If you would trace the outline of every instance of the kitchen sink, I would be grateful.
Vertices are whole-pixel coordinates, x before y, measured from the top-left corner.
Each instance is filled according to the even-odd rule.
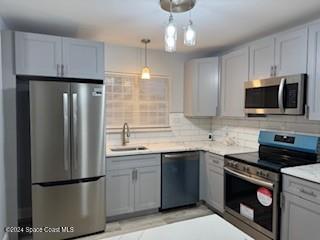
[[[148,148],[144,146],[132,146],[128,147],[118,147],[112,148],[109,150],[117,152],[124,151],[136,151],[143,150],[147,150]]]

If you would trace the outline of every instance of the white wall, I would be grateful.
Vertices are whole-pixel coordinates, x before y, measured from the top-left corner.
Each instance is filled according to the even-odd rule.
[[[4,234],[3,230],[6,224],[6,215],[5,186],[5,180],[4,159],[4,138],[3,140],[4,135],[3,114],[3,104],[2,97],[3,93],[2,88],[2,73],[1,52],[1,34],[0,37],[0,239],[2,239]],[[6,27],[5,26],[1,18],[0,19],[0,30],[4,29]]]
[[[151,74],[161,75],[165,75],[169,76],[171,83],[170,90],[170,112],[179,113],[183,112],[183,93],[184,71],[184,64],[186,60],[202,56],[201,55],[177,53],[166,53],[165,51],[153,50],[148,50],[148,64],[151,70]],[[129,73],[140,73],[141,70],[144,64],[144,48],[136,48],[113,45],[105,44],[106,71]]]

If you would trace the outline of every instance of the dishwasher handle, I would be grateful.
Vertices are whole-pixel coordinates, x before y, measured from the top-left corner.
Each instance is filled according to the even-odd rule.
[[[196,158],[200,155],[196,152],[191,152],[189,153],[175,153],[169,154],[171,153],[165,154],[163,154],[163,158],[167,160],[172,160],[182,158],[187,158],[194,157]]]

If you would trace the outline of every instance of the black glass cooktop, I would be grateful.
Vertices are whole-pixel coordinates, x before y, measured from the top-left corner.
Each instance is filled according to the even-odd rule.
[[[280,172],[281,168],[303,165],[311,164],[317,162],[317,155],[312,153],[308,153],[278,148],[271,147],[267,146],[263,146],[261,145],[258,152],[226,155],[225,157],[232,160],[242,162],[259,167],[265,169],[277,172]]]

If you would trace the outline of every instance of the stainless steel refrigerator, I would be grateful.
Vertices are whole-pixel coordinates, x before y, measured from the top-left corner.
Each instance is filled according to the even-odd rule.
[[[33,227],[42,229],[43,233],[33,233],[33,239],[64,239],[104,231],[105,227],[105,164],[104,135],[104,101],[105,97],[104,84],[75,83],[52,81],[30,81],[29,86],[30,114],[31,156],[32,191],[32,217]],[[50,230],[55,232],[46,233]]]

